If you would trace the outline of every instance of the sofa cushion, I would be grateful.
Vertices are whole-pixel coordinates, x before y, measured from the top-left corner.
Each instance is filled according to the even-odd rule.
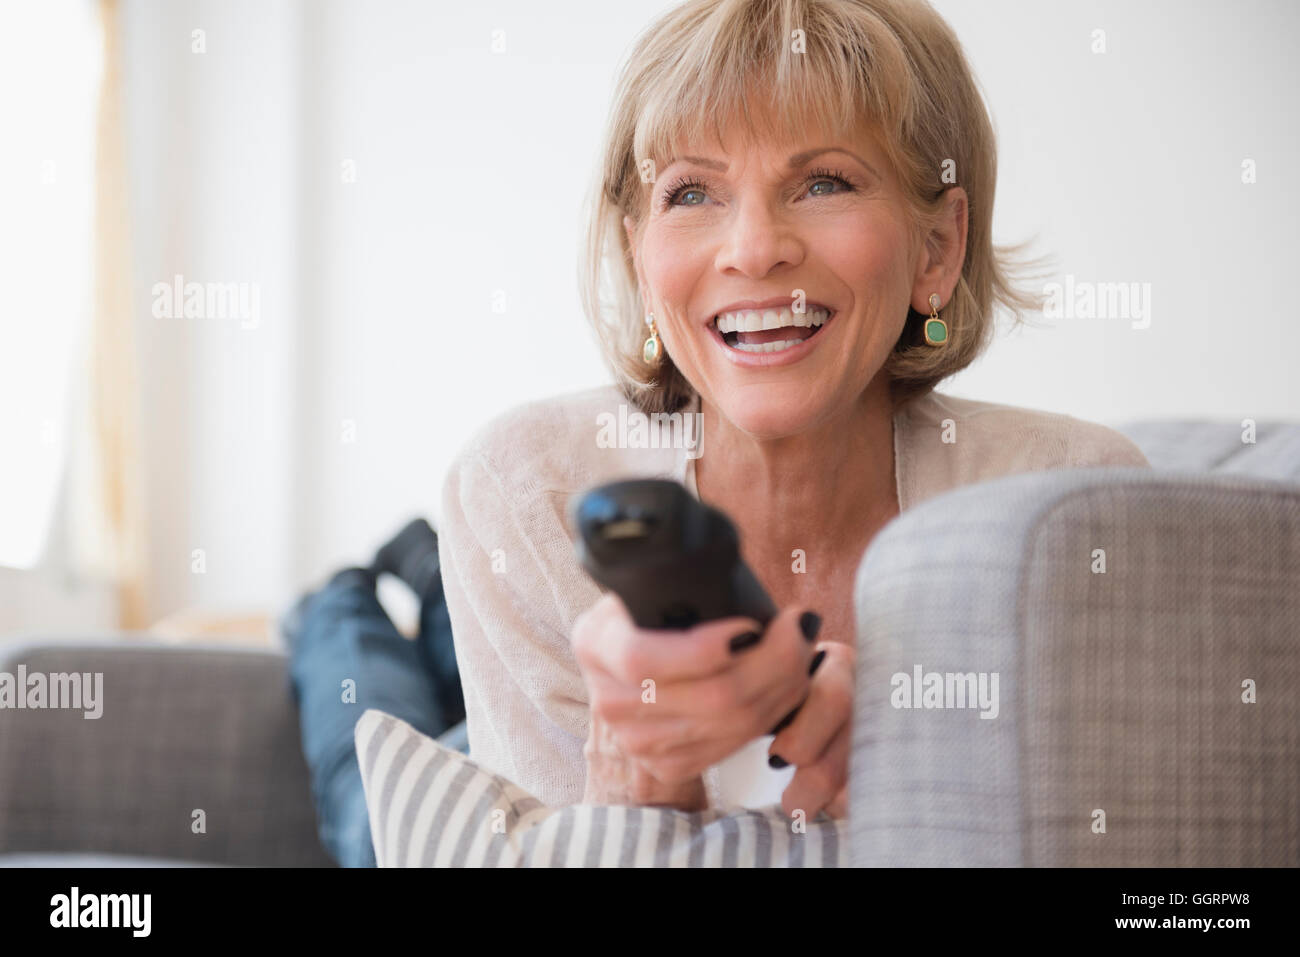
[[[297,713],[290,694],[285,657],[277,653],[212,646],[178,646],[128,639],[45,639],[0,647],[0,672],[102,674],[102,714],[89,719],[76,709],[0,710],[0,853],[70,853],[107,854],[255,866],[331,866],[318,837],[309,776],[300,745]]]
[[[667,866],[690,867],[743,866],[801,867],[840,866],[846,825],[821,814],[815,820],[791,822],[780,809],[686,812],[659,808],[580,805],[549,808],[507,780],[480,767],[466,755],[439,744],[393,716],[369,708],[359,719],[355,736],[379,867],[424,866]]]

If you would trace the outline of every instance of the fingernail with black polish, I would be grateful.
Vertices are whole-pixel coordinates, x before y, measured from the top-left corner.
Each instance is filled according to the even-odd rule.
[[[729,643],[730,651],[734,654],[751,647],[759,642],[761,635],[759,632],[751,631],[738,635],[731,639]]]
[[[816,613],[811,611],[807,611],[800,616],[799,622],[800,628],[806,640],[812,642],[818,633],[822,622],[821,616]]]
[[[786,715],[769,733],[771,735],[777,735],[789,725],[796,717],[802,705],[799,705]]]
[[[778,755],[773,754],[769,756],[768,763],[771,768],[779,770],[788,766],[788,763]]]
[[[810,677],[814,674],[826,656],[826,650],[822,649],[816,653],[810,665],[809,671],[808,673]]]

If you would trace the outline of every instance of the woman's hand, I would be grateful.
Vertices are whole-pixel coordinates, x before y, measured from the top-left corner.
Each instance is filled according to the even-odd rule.
[[[796,772],[782,796],[782,808],[789,817],[801,808],[810,820],[824,809],[833,817],[847,817],[847,786],[852,727],[855,653],[853,647],[839,642],[824,642],[817,646],[810,693],[793,720],[776,735],[769,749],[769,755],[776,755],[787,764],[796,766]]]
[[[702,772],[753,739],[765,735],[809,695],[812,646],[800,627],[802,608],[789,608],[776,617],[764,633],[753,619],[731,618],[708,622],[686,630],[671,632],[637,629],[619,598],[608,593],[577,619],[573,630],[573,648],[589,694],[590,732],[584,751],[589,766],[584,803],[665,805],[691,810],[707,807]]]

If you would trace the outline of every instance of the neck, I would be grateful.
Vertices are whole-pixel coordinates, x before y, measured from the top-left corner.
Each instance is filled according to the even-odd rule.
[[[738,526],[746,554],[761,563],[789,563],[793,548],[834,561],[846,555],[857,556],[875,531],[898,512],[893,440],[893,403],[887,381],[878,376],[849,407],[801,434],[774,439],[759,439],[734,427],[712,404],[700,403],[708,451],[696,461],[696,482],[701,500],[722,507]]]

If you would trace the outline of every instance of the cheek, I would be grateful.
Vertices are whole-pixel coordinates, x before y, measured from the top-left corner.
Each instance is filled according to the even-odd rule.
[[[651,227],[643,238],[642,263],[647,279],[659,298],[677,308],[684,307],[703,270],[703,257],[688,236],[670,233]]]
[[[910,296],[911,283],[909,238],[906,232],[891,221],[877,221],[846,223],[844,227],[828,235],[820,251],[823,260],[851,288],[856,306],[872,312],[891,311],[895,305],[905,305]]]
[[[819,250],[824,262],[845,285],[852,303],[851,311],[855,318],[850,337],[858,345],[846,352],[871,374],[883,363],[905,326],[912,289],[912,259],[909,233],[900,223],[875,218],[865,223],[861,221],[836,232]]]
[[[698,294],[709,263],[708,255],[687,236],[675,234],[666,235],[651,228],[644,237],[642,252],[642,266],[647,281],[656,295],[656,323],[666,342],[680,341],[687,338],[682,335],[685,326],[692,321],[687,310],[701,306],[691,298]]]

